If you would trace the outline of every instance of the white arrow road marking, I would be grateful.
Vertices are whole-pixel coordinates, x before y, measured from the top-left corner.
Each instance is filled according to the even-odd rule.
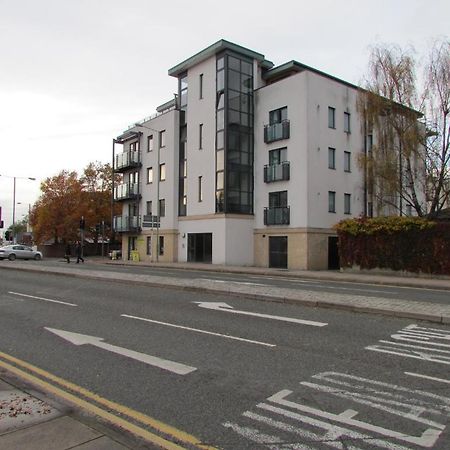
[[[408,372],[404,372],[405,374],[410,376],[422,378],[444,383],[450,384],[450,380],[443,379],[430,376],[417,373]]]
[[[86,335],[49,328],[45,327],[45,329],[76,345],[82,345],[89,344],[117,354],[137,360],[149,365],[157,367],[180,375],[184,375],[196,370],[196,368],[168,360],[153,356],[137,352],[127,349],[102,342],[103,338]]]
[[[253,344],[256,344],[269,347],[276,347],[276,345],[258,341],[250,340],[243,338],[227,335],[222,334],[199,329],[192,328],[184,326],[163,322],[150,319],[133,316],[125,314],[120,315],[123,317],[154,323],[162,325],[196,332],[206,334],[217,336],[230,339],[237,340]]]
[[[41,300],[45,301],[74,307],[78,306],[78,305],[61,301],[51,299],[40,297],[30,295],[26,294],[18,293],[9,291],[8,294],[11,294],[28,298]]]
[[[220,311],[223,311],[236,314],[246,315],[282,321],[314,326],[321,327],[328,325],[328,323],[318,322],[300,319],[298,319],[280,316],[270,315],[239,310],[236,310],[231,306],[225,303],[219,302],[193,302],[198,304],[199,307]]]

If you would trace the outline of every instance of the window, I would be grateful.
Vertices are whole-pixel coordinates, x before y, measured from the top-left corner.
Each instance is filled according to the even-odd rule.
[[[345,151],[344,152],[344,171],[347,172],[351,172],[351,152]]]
[[[165,130],[161,130],[159,134],[159,144],[160,148],[165,147],[166,145],[166,132]]]
[[[406,216],[412,216],[412,206],[411,204],[407,204],[406,207]]]
[[[373,145],[373,136],[374,135],[371,134],[367,135],[366,146],[367,144],[367,151],[370,153],[372,151]]]
[[[152,215],[152,201],[147,201],[146,204],[146,215]]]
[[[350,113],[346,112],[344,112],[344,130],[346,133],[350,133]]]
[[[335,204],[336,192],[332,191],[329,191],[328,194],[328,212],[335,213],[336,211]]]
[[[164,236],[159,236],[159,255],[164,255]]]
[[[130,147],[129,145],[130,151],[138,151],[139,149],[139,141],[137,141],[130,143]]]
[[[335,148],[328,147],[328,168],[331,169],[336,169],[335,160],[335,155],[336,151]]]
[[[280,123],[286,120],[287,120],[287,107],[283,107],[269,112],[269,124],[272,125],[276,123]]]
[[[149,184],[153,182],[153,171],[152,167],[148,168],[147,169],[147,184]]]
[[[199,98],[202,99],[203,99],[203,74],[200,74],[199,77]]]
[[[202,149],[203,147],[203,124],[199,124],[199,149]]]
[[[269,195],[269,208],[272,208],[287,207],[287,191],[279,191],[277,192],[270,192]]]
[[[285,147],[283,148],[276,149],[269,151],[269,165],[273,165],[280,164],[285,161],[287,160],[287,148]]]
[[[166,177],[166,168],[165,163],[161,163],[159,169],[159,180],[161,181],[165,181]]]
[[[149,135],[147,138],[147,150],[148,152],[153,151],[154,140],[153,139],[153,135]]]
[[[335,129],[335,108],[331,107],[328,107],[328,127],[334,129]]]
[[[351,194],[344,193],[344,214],[351,214]]]
[[[165,217],[165,199],[160,199],[159,202],[159,217]]]
[[[148,236],[146,242],[146,254],[148,255],[152,255],[152,240],[151,236]]]
[[[198,179],[198,201],[201,202],[202,202],[203,198],[202,179],[202,176],[199,176]]]

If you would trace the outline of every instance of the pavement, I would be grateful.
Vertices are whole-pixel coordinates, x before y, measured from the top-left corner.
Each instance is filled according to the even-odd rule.
[[[361,273],[334,271],[298,271],[248,267],[220,266],[207,264],[159,263],[112,261],[99,258],[87,258],[86,265],[91,266],[89,271],[83,270],[74,264],[51,264],[23,261],[1,262],[0,269],[22,270],[103,280],[168,288],[230,295],[259,300],[292,303],[314,307],[324,307],[429,321],[440,324],[450,324],[450,277],[435,278],[410,276],[399,276],[386,273]],[[30,383],[26,385],[23,380],[8,369],[8,365],[0,357],[0,447],[12,450],[64,450],[68,449],[87,450],[114,450],[136,448],[157,448],[121,435],[120,431],[98,420],[93,416],[78,414],[66,403],[48,397],[44,390]],[[267,286],[250,283],[246,284],[235,282],[218,283],[211,280],[167,277],[152,273],[151,267],[260,275],[306,279],[428,289],[449,290],[449,304],[392,299],[359,295],[322,292]],[[149,267],[148,273],[125,273],[117,271],[102,271],[102,264]],[[164,445],[160,448],[184,448]]]

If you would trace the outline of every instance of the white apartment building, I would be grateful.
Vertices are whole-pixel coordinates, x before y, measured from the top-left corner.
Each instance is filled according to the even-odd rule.
[[[113,149],[115,171],[123,173],[123,184],[114,187],[114,200],[122,204],[122,215],[114,218],[114,228],[122,237],[123,259],[138,255],[140,260],[168,262],[208,262],[217,264],[304,269],[326,269],[336,267],[337,238],[332,226],[342,219],[367,213],[371,209],[363,172],[358,165],[358,156],[366,150],[366,141],[356,107],[358,90],[356,86],[294,61],[276,67],[261,54],[224,40],[220,40],[169,70],[169,75],[178,78],[178,96],[158,109],[155,115],[136,124],[115,139]]]

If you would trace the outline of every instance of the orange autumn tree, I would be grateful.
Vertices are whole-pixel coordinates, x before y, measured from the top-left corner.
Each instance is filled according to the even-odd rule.
[[[30,218],[35,242],[40,243],[51,241],[55,243],[64,243],[79,239],[79,227],[81,216],[85,218],[85,237],[93,237],[96,241],[98,237],[95,231],[95,225],[103,221],[108,235],[110,230],[112,172],[110,164],[91,163],[85,168],[80,178],[76,172],[61,171],[58,175],[46,179],[41,185],[41,196],[32,209]],[[120,183],[120,175],[116,175],[115,183]]]
[[[103,164],[99,162],[95,162],[89,164],[84,170],[83,174],[80,179],[83,186],[83,203],[81,211],[86,223],[86,233],[91,235],[97,243],[100,234],[95,230],[95,224],[105,223],[105,235],[110,235],[111,207],[112,172],[110,164]],[[115,174],[115,185],[119,184],[122,178],[120,174]],[[115,215],[119,215],[121,211],[121,206],[115,203]]]
[[[76,239],[77,235],[80,217],[80,208],[82,204],[82,193],[83,187],[78,177],[76,172],[70,172],[63,170],[58,175],[48,178],[42,182],[40,188],[42,193],[40,197],[33,207],[31,214],[30,221],[33,228],[33,233],[35,242],[40,243],[51,241],[55,243],[72,241]]]

